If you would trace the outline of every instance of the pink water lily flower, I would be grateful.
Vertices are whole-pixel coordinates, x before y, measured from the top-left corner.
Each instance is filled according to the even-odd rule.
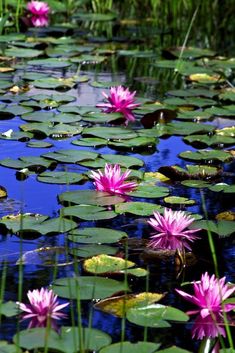
[[[31,22],[34,27],[44,27],[48,26],[49,21],[48,20],[48,16],[32,16],[31,18]]]
[[[133,112],[131,111],[140,105],[141,104],[135,102],[134,95],[135,97],[136,92],[130,92],[128,88],[124,88],[123,86],[120,86],[116,87],[111,87],[110,89],[109,96],[104,92],[102,92],[103,96],[104,96],[107,103],[96,104],[98,105],[96,106],[102,108],[104,112],[109,113],[118,112],[122,113],[125,118],[127,122],[130,121],[135,121],[135,118]]]
[[[187,300],[198,306],[198,309],[191,311],[187,312],[188,315],[199,314],[196,319],[193,329],[193,336],[201,339],[205,337],[211,337],[213,338],[221,335],[225,336],[224,321],[224,314],[230,311],[235,309],[235,303],[223,303],[229,296],[235,292],[235,285],[231,286],[225,283],[225,277],[219,279],[214,276],[216,275],[209,276],[207,272],[201,276],[201,280],[193,283],[194,295],[191,295],[183,291],[176,289],[177,293],[181,295]]]
[[[53,290],[49,290],[46,288],[41,288],[40,290],[36,289],[31,291],[29,290],[27,294],[30,304],[25,304],[17,301],[19,308],[24,312],[22,316],[22,320],[31,319],[28,328],[39,327],[46,327],[49,323],[52,328],[56,328],[56,320],[60,320],[62,318],[66,317],[66,315],[59,311],[69,305],[69,303],[59,304],[57,299],[57,295],[54,294]]]
[[[96,172],[97,171],[92,171],[91,173],[91,177],[95,180],[94,184],[96,187],[97,191],[101,191],[110,193],[111,194],[124,194],[133,191],[137,186],[138,185],[134,182],[125,182],[131,172],[131,171],[127,169],[122,175],[120,165],[116,164],[114,166],[110,164],[106,164],[103,172],[99,170]]]
[[[159,212],[154,212],[154,218],[149,218],[148,222],[154,229],[156,232],[151,238],[147,246],[155,250],[155,249],[182,250],[186,249],[191,250],[191,247],[189,243],[197,239],[197,236],[193,234],[201,229],[187,230],[185,229],[195,220],[190,216],[186,215],[184,211],[173,211],[170,209],[165,208],[163,217]]]
[[[32,1],[27,3],[27,8],[29,12],[31,12],[32,15],[40,16],[44,16],[48,15],[50,9],[47,3],[42,1]]]

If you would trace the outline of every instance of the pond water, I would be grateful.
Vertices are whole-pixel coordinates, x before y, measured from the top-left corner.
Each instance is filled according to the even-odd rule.
[[[6,43],[1,37],[3,58],[1,67],[14,67],[14,72],[1,73],[0,120],[0,186],[6,189],[8,196],[0,199],[0,255],[2,279],[1,294],[4,301],[17,301],[22,295],[22,301],[27,302],[26,291],[52,285],[55,279],[92,276],[84,270],[84,260],[98,254],[106,253],[133,261],[140,267],[148,270],[148,275],[139,276],[118,274],[106,274],[103,278],[111,278],[121,282],[128,282],[130,292],[135,294],[147,291],[166,294],[160,303],[186,311],[191,306],[174,292],[182,283],[198,280],[206,270],[211,274],[215,272],[206,226],[200,233],[200,238],[194,243],[185,266],[180,266],[172,253],[167,255],[147,250],[146,244],[152,232],[147,222],[152,213],[143,205],[140,212],[136,206],[119,213],[116,200],[106,207],[106,211],[115,212],[115,216],[97,216],[98,211],[94,212],[93,219],[90,209],[71,212],[68,206],[79,205],[101,205],[90,202],[88,194],[76,194],[80,200],[59,202],[60,195],[70,191],[95,190],[90,174],[91,169],[103,169],[108,154],[120,156],[119,162],[124,169],[128,166],[132,171],[133,178],[141,185],[152,188],[147,197],[143,191],[136,197],[130,196],[127,202],[144,202],[165,207],[192,212],[198,220],[206,218],[205,210],[210,221],[220,277],[225,275],[227,281],[235,283],[235,249],[233,237],[234,231],[234,154],[234,87],[234,59],[221,58],[209,50],[186,48],[182,60],[178,61],[179,50],[165,47],[165,54],[151,42],[145,45],[143,37],[116,37],[114,41],[103,36],[90,38],[86,31],[83,37],[73,29],[71,36],[60,31],[52,38],[54,29],[50,27],[30,33],[21,39],[15,35]],[[68,317],[62,321],[65,326],[81,322],[84,327],[93,327],[110,335],[114,344],[122,339],[134,342],[140,340],[161,343],[163,348],[175,345],[195,352],[200,342],[191,338],[192,320],[188,324],[171,322],[171,328],[148,328],[103,312],[93,306],[100,298],[96,296],[92,299],[87,297],[78,305],[76,300],[71,301],[71,309],[66,309]],[[136,100],[142,104],[134,112],[137,121],[126,126],[115,117],[109,122],[110,114],[101,114],[96,105],[103,100],[102,91],[109,92],[109,86],[122,85],[136,91]],[[88,242],[84,241],[76,242],[73,238],[73,229],[100,227],[125,232],[129,240]],[[0,339],[11,342],[15,332],[26,328],[29,322],[19,322],[16,328],[16,317],[2,316]],[[44,173],[49,171],[82,174],[81,181],[73,184],[69,182],[47,183],[37,180]],[[160,170],[168,179],[153,174],[163,167],[170,167],[175,165],[185,169],[187,165],[204,165],[204,173],[181,172],[168,168]],[[134,144],[129,148],[124,135],[126,131],[150,140],[141,146]],[[59,221],[38,229],[34,222],[39,214]],[[179,156],[183,151],[200,152],[204,150],[214,151],[215,155],[183,158]],[[60,130],[50,133],[50,129],[58,127],[58,121],[54,122],[50,113],[57,115],[66,123]],[[88,155],[80,160],[76,156],[80,151],[98,153],[96,157]],[[168,202],[163,198],[167,196],[180,196],[188,199]],[[73,155],[69,152],[60,160],[54,152],[74,150]],[[11,223],[3,217],[24,214]],[[104,141],[94,148],[94,137],[103,137]],[[49,147],[41,147],[30,143],[49,142]],[[20,89],[19,93],[10,93],[13,83]],[[150,197],[158,187],[161,191],[159,197]],[[108,127],[123,130],[116,136],[114,130],[107,132]],[[14,131],[9,137],[3,136],[10,128]],[[193,205],[187,206],[187,200],[194,200]],[[125,160],[126,155],[138,160]],[[44,158],[51,163],[44,167]],[[44,58],[51,58],[53,62],[45,62]],[[55,291],[60,295],[61,291],[55,285]],[[65,117],[61,112],[75,115]],[[87,137],[93,138],[92,142],[86,142]],[[23,157],[27,157],[26,162],[19,162]],[[57,68],[62,61],[65,67]],[[24,136],[16,135],[23,130]],[[230,214],[219,216],[223,211]],[[226,150],[227,155],[219,155]],[[116,144],[124,141],[121,147]],[[34,157],[42,158],[35,162]],[[118,290],[109,295],[122,292]],[[212,137],[218,138],[212,143]]]

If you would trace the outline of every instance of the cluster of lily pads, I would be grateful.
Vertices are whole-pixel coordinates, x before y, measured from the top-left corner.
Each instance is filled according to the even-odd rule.
[[[96,44],[81,41],[75,36],[48,37],[51,29],[47,27],[37,38],[19,34],[0,36],[1,49],[0,86],[0,120],[5,124],[1,126],[0,145],[7,146],[7,141],[13,141],[35,150],[34,154],[15,159],[10,156],[0,160],[0,166],[15,169],[17,179],[23,181],[28,178],[36,178],[38,183],[76,185],[78,189],[58,194],[59,209],[57,218],[42,214],[28,213],[7,214],[0,218],[0,227],[6,232],[24,237],[27,233],[33,233],[37,236],[60,233],[65,234],[68,256],[80,263],[86,275],[76,273],[76,276],[58,278],[53,281],[52,288],[57,295],[70,301],[97,300],[95,308],[143,327],[163,328],[169,327],[171,321],[188,322],[188,315],[176,308],[157,303],[165,294],[148,292],[130,293],[132,289],[129,279],[151,276],[151,272],[125,257],[125,253],[118,257],[120,249],[131,248],[131,243],[127,233],[119,229],[101,226],[98,222],[95,227],[79,227],[83,221],[101,222],[124,216],[142,217],[147,227],[147,221],[157,231],[160,223],[169,218],[164,230],[174,222],[179,213],[165,210],[170,207],[185,209],[199,201],[174,193],[174,185],[180,185],[182,190],[205,190],[209,193],[232,197],[235,187],[227,182],[225,169],[234,159],[234,140],[235,90],[231,88],[234,78],[235,59],[221,58],[211,51],[194,48],[185,48],[183,55],[179,48],[171,48],[162,53],[164,59],[156,60],[156,52],[152,50],[147,52],[135,49],[110,49],[107,42]],[[156,352],[161,345],[153,342],[123,342],[112,344],[110,335],[96,329],[80,327],[61,327],[48,333],[49,322],[65,304],[59,305],[51,292],[42,290],[28,293],[30,304],[47,303],[41,326],[37,322],[41,307],[36,312],[36,320],[29,329],[19,331],[13,338],[14,343],[24,349],[47,348],[67,352],[92,350],[102,353],[118,352],[123,349],[138,352]],[[153,68],[173,70],[181,77],[188,89],[169,90],[162,100],[157,100],[140,97],[122,86],[122,82],[92,80],[85,70],[99,67],[101,72],[115,55],[119,58],[148,58]],[[169,148],[174,148],[170,143],[170,136],[179,136],[191,149],[179,153],[180,165],[164,165],[147,173],[141,153],[146,150],[150,153],[155,152],[161,138],[169,138]],[[235,231],[233,210],[228,208],[226,214],[222,213],[213,218],[205,220],[201,214],[181,213],[180,221],[190,219],[195,220],[188,231],[180,230],[191,242],[190,234],[199,228],[222,236],[229,236]],[[170,246],[151,238],[151,228],[141,244],[139,252],[156,259],[164,254],[168,259],[179,255],[183,267],[187,265],[187,249],[193,251],[193,245],[185,247],[186,242]],[[111,165],[116,166],[125,176],[130,187],[119,188],[119,192],[99,186],[100,177],[110,173],[104,169]],[[224,300],[232,293],[224,283],[225,279],[218,280],[205,274],[201,279],[201,285],[204,291],[206,281],[216,288],[215,297],[220,286],[226,289],[215,307],[221,315]],[[92,86],[99,93],[99,102],[84,107],[75,89],[84,86]],[[19,315],[19,306],[32,319],[32,308],[22,303],[1,302],[0,313],[6,316]],[[215,327],[208,304],[200,301],[198,305],[207,310],[207,315],[200,314],[204,324]],[[214,338],[225,332],[205,330],[204,325],[194,337],[201,339],[207,336]],[[231,122],[225,127],[215,127],[222,117]],[[23,254],[17,263],[27,265],[28,254]],[[77,165],[80,172],[70,172],[70,165]],[[50,252],[54,249],[35,249],[36,253]],[[2,197],[7,197],[7,190],[1,185]],[[71,143],[71,148],[63,148],[64,141]],[[12,346],[5,343],[4,349],[11,350]],[[217,322],[224,324],[220,314]],[[131,153],[138,153],[140,157],[133,157]],[[64,249],[54,248],[55,253]],[[175,236],[171,227],[171,236]],[[48,93],[40,93],[45,89]]]

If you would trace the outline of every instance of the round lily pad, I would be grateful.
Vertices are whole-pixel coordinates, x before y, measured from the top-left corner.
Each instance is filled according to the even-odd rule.
[[[41,182],[52,184],[67,184],[67,185],[79,183],[80,181],[84,179],[84,177],[82,174],[70,172],[62,172],[56,171],[54,172],[44,172],[37,176],[37,180]]]
[[[68,239],[73,242],[80,243],[114,243],[118,241],[123,238],[127,237],[127,235],[125,232],[106,228],[92,227],[88,227],[90,228],[78,229],[74,230],[68,235]]]

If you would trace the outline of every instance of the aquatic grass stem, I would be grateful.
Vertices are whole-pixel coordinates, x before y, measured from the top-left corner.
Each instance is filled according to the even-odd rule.
[[[1,278],[1,282],[0,295],[0,325],[1,323],[2,314],[1,311],[1,307],[3,303],[4,299],[5,288],[6,286],[6,280],[7,266],[7,262],[5,259],[3,266]]]

